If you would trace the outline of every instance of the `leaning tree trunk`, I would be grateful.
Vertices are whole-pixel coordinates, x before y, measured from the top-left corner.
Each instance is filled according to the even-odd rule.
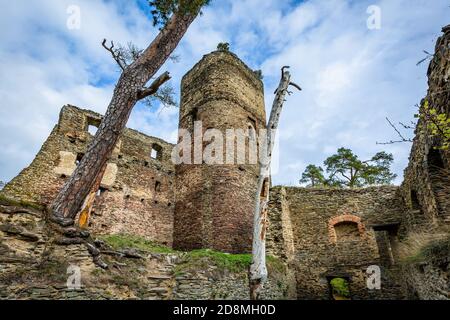
[[[263,286],[267,279],[268,273],[266,263],[266,250],[265,241],[268,222],[268,211],[270,178],[270,167],[272,159],[272,153],[274,145],[274,140],[284,102],[287,94],[289,94],[288,88],[290,84],[300,90],[300,87],[290,81],[291,76],[289,71],[284,70],[289,67],[282,67],[282,76],[278,87],[275,93],[276,95],[273,104],[267,128],[266,135],[261,152],[265,158],[260,159],[260,169],[257,187],[254,214],[253,247],[252,248],[252,263],[249,274],[250,288],[250,299],[254,300],[258,300]]]
[[[147,82],[151,79],[170,56],[197,15],[188,13],[184,14],[174,13],[166,25],[150,45],[134,63],[124,69],[114,91],[113,96],[106,113],[92,142],[89,146],[85,155],[70,178],[60,191],[51,206],[52,220],[62,225],[71,225],[87,197],[93,190],[94,184],[101,178],[110,157],[127,122],[133,108],[138,101],[156,92],[159,86],[170,78],[167,73],[160,77],[148,88],[144,88]]]

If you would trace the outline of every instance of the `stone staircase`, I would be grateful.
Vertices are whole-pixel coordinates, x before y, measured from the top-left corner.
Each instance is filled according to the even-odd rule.
[[[146,294],[145,299],[150,300],[167,300],[173,298],[173,291],[176,284],[174,273],[174,269],[176,265],[176,261],[178,260],[178,255],[167,255],[151,254],[148,258],[156,262],[154,267],[147,276],[147,282],[146,284],[148,287]]]

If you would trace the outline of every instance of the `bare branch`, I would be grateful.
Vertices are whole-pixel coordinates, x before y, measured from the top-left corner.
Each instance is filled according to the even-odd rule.
[[[387,142],[376,142],[377,145],[389,145],[398,143],[411,142],[413,141],[410,139],[409,139],[405,141],[402,140],[394,141],[391,140]]]
[[[118,51],[114,50],[114,43],[115,42],[111,41],[111,46],[108,48],[106,45],[106,39],[104,39],[102,43],[102,46],[109,52],[110,52],[113,58],[117,63],[122,70],[125,70],[126,66],[126,65],[123,60],[123,59]]]
[[[138,100],[140,100],[152,95],[154,95],[162,85],[166,82],[171,79],[170,73],[169,72],[165,72],[157,78],[153,82],[148,88],[142,88],[138,94]]]
[[[413,142],[413,140],[409,138],[405,138],[397,128],[390,120],[387,116],[386,119],[389,124],[396,132],[400,138],[400,140],[396,140],[396,141],[391,140],[387,142],[376,142],[377,145],[389,145],[399,143],[409,142]],[[415,129],[411,126],[406,125],[401,122],[398,123],[404,128],[407,129]]]
[[[169,60],[174,63],[179,63],[180,61],[180,56],[178,55],[174,55],[176,54],[169,56]]]
[[[411,139],[409,139],[405,138],[397,128],[390,120],[387,116],[386,119],[390,126],[396,131],[398,135],[401,139],[401,141],[406,142],[411,142]]]

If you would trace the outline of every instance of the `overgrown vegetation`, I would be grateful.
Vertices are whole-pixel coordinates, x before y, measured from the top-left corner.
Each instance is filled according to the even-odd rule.
[[[350,298],[350,293],[348,281],[342,278],[335,278],[330,281],[330,284],[332,288],[333,294],[342,297],[346,298]]]
[[[231,272],[240,272],[247,271],[252,262],[252,258],[251,254],[230,254],[207,249],[200,249],[185,253],[184,262],[177,266],[176,271],[178,273],[182,273],[185,271],[193,270],[201,268],[206,268],[212,264],[221,270],[227,270]],[[273,272],[282,272],[284,269],[284,265],[277,257],[267,256],[267,264],[269,269]]]
[[[183,263],[176,267],[176,272],[188,271],[189,270],[201,268],[205,268],[213,264],[218,268],[222,270],[226,269],[232,272],[238,272],[243,271],[248,269],[252,261],[252,258],[250,254],[230,254],[219,252],[213,250],[207,249],[200,249],[198,250],[194,250],[185,254]]]
[[[450,237],[449,230],[445,229],[445,230],[422,232],[416,232],[410,233],[406,239],[400,243],[399,250],[400,260],[404,263],[416,263],[428,261],[428,262],[435,263],[439,261],[450,261]]]
[[[125,234],[117,234],[113,235],[100,236],[99,238],[104,241],[114,249],[118,250],[128,248],[132,248],[144,251],[155,253],[172,253],[176,252],[176,251],[168,247],[161,245],[155,243],[138,236],[131,235]]]
[[[440,145],[435,147],[437,149],[444,150],[448,150],[450,147],[450,117],[445,113],[439,113],[434,107],[430,106],[429,101],[425,100],[420,110],[420,113],[416,117],[420,118],[425,125],[431,137],[437,137],[440,141]]]
[[[125,234],[116,234],[112,235],[100,236],[99,238],[114,249],[119,250],[128,248],[140,250],[153,253],[178,253],[183,255],[183,262],[177,268],[176,272],[180,273],[184,270],[209,267],[211,263],[220,269],[226,269],[232,272],[240,272],[248,269],[252,261],[252,254],[230,254],[208,249],[199,249],[184,253],[148,240],[138,236]],[[268,255],[267,262],[271,270],[280,272],[284,270],[284,264],[278,259]]]

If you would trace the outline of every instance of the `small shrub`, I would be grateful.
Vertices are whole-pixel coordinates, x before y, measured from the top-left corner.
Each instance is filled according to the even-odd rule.
[[[349,286],[347,280],[346,280],[342,278],[335,278],[330,281],[331,288],[332,286],[333,293],[339,296],[341,296],[345,298],[350,298],[350,293]]]
[[[222,42],[217,45],[217,50],[220,51],[228,51],[230,50],[230,46],[229,43],[225,43],[227,42],[223,43]]]

